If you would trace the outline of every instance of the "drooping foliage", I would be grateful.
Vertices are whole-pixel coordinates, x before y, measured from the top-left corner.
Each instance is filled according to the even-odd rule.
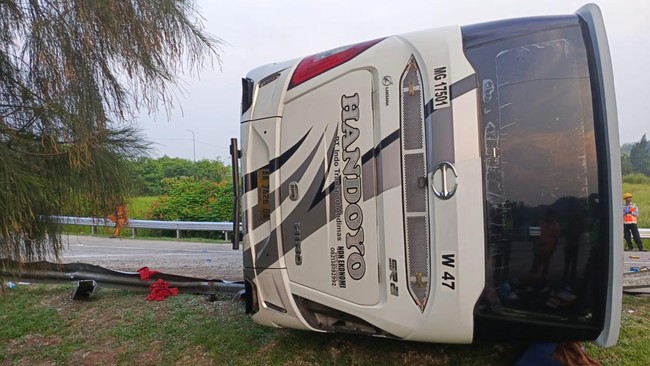
[[[194,0],[0,0],[0,257],[30,261],[52,256],[56,259],[62,246],[59,226],[47,221],[49,216],[60,213],[63,208],[71,214],[101,216],[112,211],[116,203],[122,201],[128,190],[127,161],[145,153],[148,146],[132,122],[143,110],[151,113],[162,107],[168,110],[172,105],[174,93],[178,91],[178,75],[185,70],[197,72],[217,58],[220,41],[205,33]]]

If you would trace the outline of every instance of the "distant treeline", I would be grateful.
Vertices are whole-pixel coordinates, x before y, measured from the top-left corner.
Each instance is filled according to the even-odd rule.
[[[165,190],[169,188],[165,183],[164,179],[188,177],[198,180],[206,180],[218,183],[226,181],[230,181],[230,167],[219,160],[209,160],[205,159],[196,162],[179,158],[172,158],[164,156],[156,159],[147,157],[142,157],[132,161],[129,164],[129,174],[132,179],[133,196],[158,196],[166,194]]]
[[[621,161],[622,173],[624,176],[630,174],[642,174],[646,176],[650,176],[650,145],[647,140],[645,133],[639,142],[633,143],[626,143],[621,148]]]
[[[132,182],[132,200],[128,203],[139,204],[146,201],[146,207],[138,207],[140,218],[173,221],[232,221],[233,191],[230,173],[232,169],[219,160],[203,160],[194,162],[189,160],[164,156],[159,158],[142,157],[129,162],[129,169],[128,173]]]

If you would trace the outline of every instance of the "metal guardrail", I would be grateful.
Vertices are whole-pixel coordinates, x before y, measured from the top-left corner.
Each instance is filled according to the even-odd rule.
[[[60,283],[92,280],[105,287],[113,287],[134,290],[148,291],[150,285],[158,279],[164,280],[172,287],[177,287],[180,293],[203,294],[207,295],[218,294],[234,294],[245,289],[243,281],[229,281],[218,279],[203,279],[158,272],[153,274],[147,280],[143,280],[138,272],[128,272],[112,270],[95,265],[83,263],[58,264],[47,262],[38,262],[26,263],[20,267],[17,262],[6,259],[0,259],[0,277],[22,281],[45,283]]]
[[[233,231],[233,222],[200,222],[178,221],[145,220],[133,219],[129,219],[124,227],[132,229],[132,237],[136,237],[137,233],[137,229],[149,229],[176,230],[176,238],[181,238],[181,231],[222,231],[225,235],[225,239],[228,240],[228,233]],[[92,235],[96,234],[96,227],[113,227],[116,223],[104,218],[81,217],[61,216],[50,216],[54,221],[63,224],[73,225],[92,226]]]
[[[650,229],[648,228],[639,228],[640,237],[644,239],[650,239]]]
[[[219,231],[224,232],[227,241],[228,239],[227,234],[233,231],[233,222],[199,222],[177,221],[144,220],[134,219],[129,219],[125,227],[132,229],[132,236],[136,237],[138,228],[149,229],[176,230],[177,238],[181,238],[181,231]],[[90,226],[93,228],[92,234],[96,234],[96,228],[100,226],[109,227],[116,225],[111,221],[103,218],[60,216],[52,216],[55,222],[64,224]],[[646,239],[650,239],[650,228],[638,228],[641,238]],[[540,228],[530,226],[528,236],[540,236]]]
[[[642,289],[650,287],[650,271],[644,271],[640,272],[628,272],[624,273],[623,278],[623,290],[631,290]]]

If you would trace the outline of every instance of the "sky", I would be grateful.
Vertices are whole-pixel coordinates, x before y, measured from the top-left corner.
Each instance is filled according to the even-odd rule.
[[[231,1],[197,0],[205,31],[225,42],[220,53],[221,65],[215,62],[214,67],[205,69],[197,75],[184,74],[181,78],[182,91],[177,94],[171,114],[167,115],[162,108],[156,115],[142,115],[138,122],[145,138],[154,143],[152,157],[159,157],[164,155],[192,160],[221,158],[225,162],[229,162],[230,137],[239,137],[241,92],[241,79],[252,69],[265,64],[298,58],[344,45],[356,43],[380,37],[449,25],[469,25],[488,21],[527,16],[571,14],[587,2],[571,0],[413,0],[406,2],[391,0],[241,0]],[[601,9],[605,22],[613,65],[619,121],[620,144],[639,141],[642,135],[650,132],[650,119],[648,115],[650,75],[647,65],[650,61],[650,0],[604,0],[595,2]]]

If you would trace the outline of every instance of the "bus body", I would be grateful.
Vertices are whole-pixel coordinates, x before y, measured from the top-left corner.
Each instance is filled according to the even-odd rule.
[[[247,311],[255,321],[264,325],[328,332],[347,332],[427,342],[468,343],[475,341],[594,341],[603,346],[615,345],[620,327],[622,259],[621,221],[618,209],[621,189],[617,118],[610,57],[600,9],[589,4],[571,15],[514,19],[461,27],[455,26],[377,39],[290,61],[271,64],[252,70],[243,81],[241,128],[241,156],[244,271]]]

